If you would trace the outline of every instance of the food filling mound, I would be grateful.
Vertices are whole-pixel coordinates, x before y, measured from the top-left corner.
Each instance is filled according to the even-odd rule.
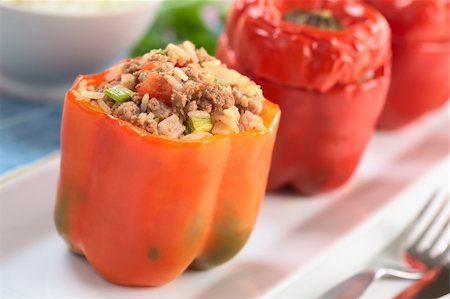
[[[188,40],[179,45],[170,44],[164,49],[152,50],[143,56],[115,66],[104,75],[104,82],[98,85],[91,85],[85,80],[81,81],[78,90],[73,92],[78,100],[88,101],[105,112],[130,123],[150,133],[180,139],[197,139],[209,136],[232,134],[250,130],[262,131],[266,129],[260,116],[263,106],[264,98],[260,87],[246,77],[233,70],[229,69],[217,59],[211,56],[202,48],[198,49]]]

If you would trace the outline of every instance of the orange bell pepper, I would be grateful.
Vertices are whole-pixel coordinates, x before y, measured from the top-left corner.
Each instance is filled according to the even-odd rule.
[[[268,130],[264,132],[249,131],[225,136],[217,136],[191,141],[175,140],[147,133],[129,123],[104,113],[97,107],[85,101],[78,101],[72,92],[82,80],[88,80],[89,84],[97,84],[103,80],[104,72],[96,75],[79,76],[65,98],[61,132],[61,163],[55,211],[55,222],[58,231],[74,252],[84,255],[92,266],[107,280],[117,284],[139,286],[158,286],[175,279],[189,266],[199,269],[207,269],[218,265],[230,259],[242,248],[252,231],[265,190],[280,112],[278,106],[266,101],[261,115]]]

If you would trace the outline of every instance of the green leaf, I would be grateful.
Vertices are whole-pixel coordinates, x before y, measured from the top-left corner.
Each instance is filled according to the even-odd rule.
[[[131,56],[137,56],[146,53],[150,50],[156,48],[165,48],[168,43],[178,44],[186,40],[190,40],[198,47],[204,47],[209,53],[214,54],[217,39],[220,33],[223,31],[226,12],[229,4],[225,1],[188,0],[180,1],[166,1],[163,4],[154,23],[148,31],[131,51]],[[206,11],[213,12],[215,11],[217,16],[216,25],[212,27],[203,17]]]

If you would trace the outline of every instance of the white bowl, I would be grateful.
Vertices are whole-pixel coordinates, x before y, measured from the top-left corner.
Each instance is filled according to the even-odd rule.
[[[154,19],[155,13],[162,1],[157,0],[137,1],[108,2],[112,6],[103,10],[90,10],[85,8],[85,12],[73,12],[73,10],[47,11],[8,5],[6,1],[0,5],[0,91],[15,96],[35,101],[46,101],[63,100],[65,90],[78,74],[96,72],[112,63],[126,53],[146,30]]]

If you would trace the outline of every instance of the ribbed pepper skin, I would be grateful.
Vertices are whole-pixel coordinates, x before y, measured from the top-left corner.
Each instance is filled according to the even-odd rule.
[[[450,0],[364,0],[380,11],[387,20],[392,30],[393,38],[395,42],[433,42],[448,41],[450,38]]]
[[[176,278],[190,265],[200,269],[212,268],[230,259],[242,248],[252,231],[265,190],[280,112],[277,106],[266,100],[262,115],[269,132],[247,132],[226,136],[217,136],[207,140],[187,141],[173,140],[147,133],[100,111],[86,102],[76,100],[70,90],[65,99],[61,133],[61,163],[55,211],[55,222],[58,231],[74,252],[84,255],[95,270],[108,280],[117,284],[135,286],[156,286],[164,284]],[[72,87],[76,88],[81,80],[85,79],[92,83],[101,82],[103,74],[79,76]]]
[[[277,103],[283,111],[274,152],[268,187],[268,191],[274,191],[286,186],[291,186],[300,193],[315,194],[335,189],[345,183],[354,171],[371,136],[384,103],[389,84],[389,66],[379,69],[375,78],[362,84],[354,84],[341,87],[336,87],[324,93],[297,88],[287,87],[266,79],[258,78],[240,69],[233,58],[233,52],[228,49],[224,35],[220,41],[217,55],[229,66],[245,73],[263,88],[265,95]]]
[[[449,100],[450,96],[450,41],[445,42],[421,43],[393,43],[392,79],[385,106],[383,110],[378,123],[378,127],[382,129],[397,129],[409,124],[427,113],[441,106]]]
[[[392,80],[386,103],[379,121],[378,127],[385,129],[395,129],[407,125],[426,113],[435,109],[447,102],[450,96],[450,0],[416,0],[412,1],[394,0],[366,0],[378,9],[387,19],[392,29],[393,35],[392,47],[393,51]]]
[[[354,1],[309,1],[289,0],[267,1],[250,0],[235,2],[230,12],[225,33],[221,36],[216,55],[229,66],[248,76],[261,85],[266,96],[279,105],[283,113],[274,152],[268,187],[269,192],[286,186],[290,186],[300,193],[315,194],[336,189],[347,181],[354,171],[373,132],[385,100],[390,80],[390,30],[386,21],[378,12],[367,5]],[[323,6],[341,16],[348,27],[340,31],[324,31],[313,27],[284,22],[273,16],[295,8],[304,8],[304,4],[310,8],[319,8]],[[363,82],[358,81],[370,67],[374,72],[373,77]],[[254,66],[248,61],[260,61]]]

